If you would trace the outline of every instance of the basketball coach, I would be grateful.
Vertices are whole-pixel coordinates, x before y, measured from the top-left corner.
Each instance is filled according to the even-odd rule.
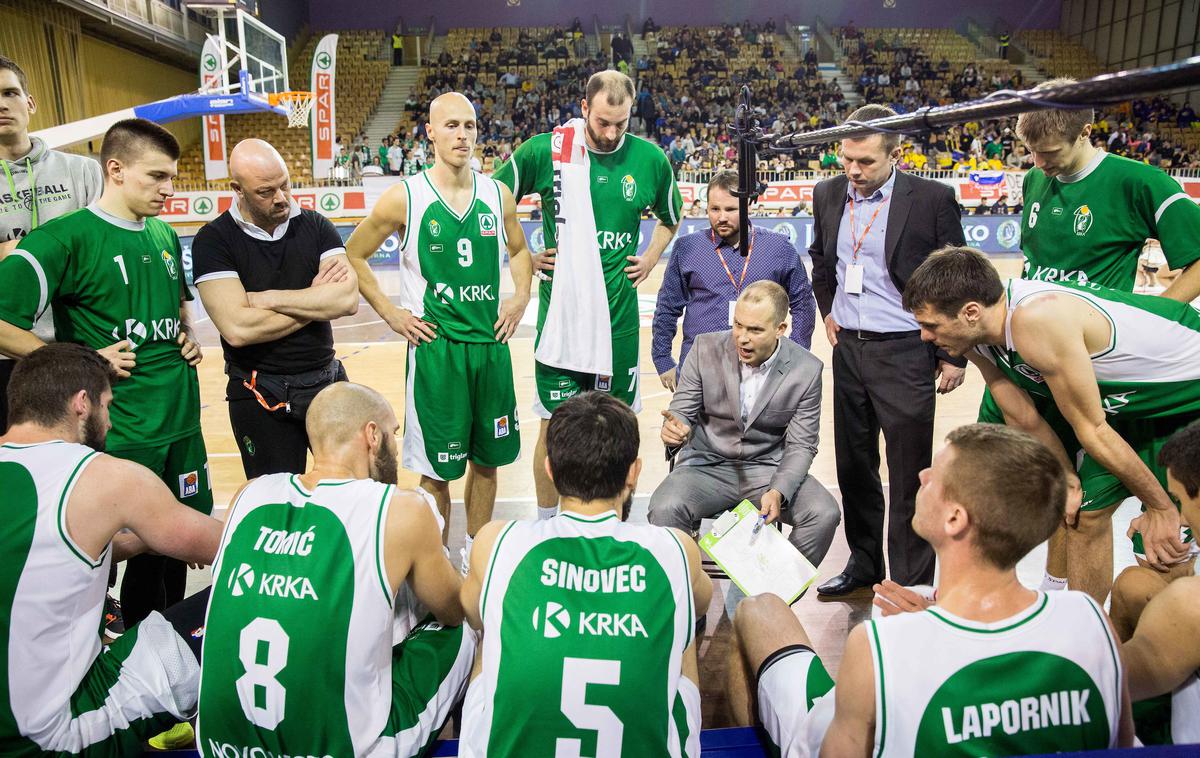
[[[931,584],[934,576],[934,551],[911,528],[920,471],[930,466],[936,391],[949,392],[962,383],[965,363],[921,341],[918,323],[901,307],[901,294],[910,275],[931,252],[943,246],[965,244],[954,189],[938,182],[905,174],[895,167],[900,155],[899,135],[880,134],[841,142],[844,175],[820,182],[813,190],[814,236],[809,252],[813,263],[813,288],[833,352],[834,422],[836,466],[850,559],[842,573],[817,588],[819,596],[840,597],[885,579],[883,547],[884,501],[880,478],[879,433],[883,431],[888,465],[890,515],[886,548],[891,578],[902,585]],[[896,114],[888,107],[868,104],[851,113],[849,121],[866,121]]]

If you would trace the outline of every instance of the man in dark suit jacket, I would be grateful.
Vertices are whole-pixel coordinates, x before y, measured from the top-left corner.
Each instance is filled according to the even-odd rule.
[[[817,450],[822,394],[822,362],[785,337],[789,300],[786,291],[777,283],[764,279],[745,287],[735,306],[733,330],[698,335],[685,361],[678,387],[664,416],[662,439],[669,449],[681,447],[673,470],[652,494],[649,505],[649,522],[692,531],[696,522],[729,509],[745,498],[757,505],[769,524],[779,518],[793,527],[788,540],[816,566],[827,552],[839,520],[837,502],[808,471]]]
[[[931,252],[943,246],[965,244],[955,192],[945,184],[905,174],[894,167],[900,156],[899,136],[883,134],[841,141],[845,175],[820,182],[813,191],[814,238],[809,250],[813,265],[813,288],[833,351],[835,453],[850,559],[843,573],[817,588],[820,596],[843,596],[884,579],[883,537],[884,501],[879,472],[878,436],[883,431],[889,468],[888,562],[892,579],[904,585],[930,584],[934,575],[934,556],[930,545],[914,533],[911,525],[920,472],[931,465],[935,380],[940,375],[937,392],[949,392],[961,384],[966,364],[921,341],[918,324],[901,306],[901,294],[910,275]],[[896,114],[886,106],[866,105],[851,113],[849,120],[865,121]]]

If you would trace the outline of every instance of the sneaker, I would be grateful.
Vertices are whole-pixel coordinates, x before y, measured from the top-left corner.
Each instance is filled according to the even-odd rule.
[[[119,601],[111,596],[106,594],[103,610],[103,624],[105,633],[109,636],[115,638],[124,633],[125,627]]]
[[[195,736],[193,728],[189,722],[183,722],[177,724],[170,729],[157,735],[149,740],[149,745],[153,748],[160,750],[173,750],[191,747],[195,741]]]

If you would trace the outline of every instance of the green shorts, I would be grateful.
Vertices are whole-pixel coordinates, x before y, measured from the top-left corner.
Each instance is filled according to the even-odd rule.
[[[428,755],[434,741],[454,708],[462,701],[474,662],[479,635],[465,623],[457,627],[444,627],[428,616],[398,644],[393,647],[392,662],[392,705],[382,738],[386,754],[403,758]]]
[[[638,331],[612,337],[612,354],[613,376],[590,374],[553,367],[535,361],[535,380],[537,391],[535,399],[534,411],[540,418],[548,419],[561,402],[587,391],[600,391],[607,392],[631,407],[635,414],[641,410],[639,345],[640,337]]]
[[[179,501],[203,514],[211,515],[213,507],[213,494],[204,439],[200,430],[186,437],[163,445],[109,451],[113,456],[138,463],[150,469],[165,483]]]
[[[440,337],[418,347],[410,345],[407,352],[406,407],[404,425],[403,464],[405,468],[434,479],[449,481],[463,477],[468,460],[485,467],[498,467],[514,462],[520,454],[519,428],[509,346],[501,343],[463,343]]]

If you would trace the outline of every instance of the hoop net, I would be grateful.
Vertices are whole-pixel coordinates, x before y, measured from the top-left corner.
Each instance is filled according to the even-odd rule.
[[[269,93],[268,98],[272,105],[281,105],[287,110],[288,128],[294,128],[306,127],[309,123],[309,117],[314,104],[313,93],[306,91],[287,91],[279,93]]]

